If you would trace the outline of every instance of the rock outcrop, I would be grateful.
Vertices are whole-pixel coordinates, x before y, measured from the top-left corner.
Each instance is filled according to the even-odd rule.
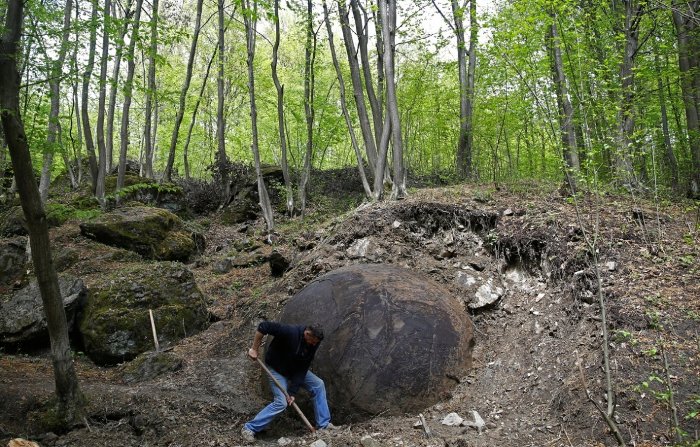
[[[4,301],[0,297],[0,344],[5,346],[32,345],[48,345],[48,330],[41,297],[37,281],[33,280],[28,286],[20,290]],[[77,314],[79,313],[86,295],[86,289],[82,280],[61,275],[59,279],[59,286],[68,322],[69,331],[73,331]]]
[[[133,359],[140,353],[153,349],[154,344],[149,317],[149,309],[153,311],[159,342],[163,347],[200,331],[208,325],[209,317],[204,296],[195,282],[193,274],[183,264],[166,262],[155,262],[147,265],[141,263],[127,264],[123,269],[106,276],[90,287],[80,326],[86,354],[98,364],[113,364]]]
[[[82,234],[99,242],[133,251],[149,259],[161,260],[186,261],[194,254],[204,249],[204,236],[197,231],[187,227],[186,223],[174,214],[164,209],[138,206],[119,209],[103,215],[91,221],[80,224]]]

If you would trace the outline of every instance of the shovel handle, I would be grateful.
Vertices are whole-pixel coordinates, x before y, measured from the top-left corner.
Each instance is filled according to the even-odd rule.
[[[262,369],[266,372],[269,377],[280,390],[284,395],[288,402],[289,400],[289,395],[286,390],[277,379],[270,371],[263,361],[258,357],[256,359]],[[295,410],[313,434],[316,430],[310,423],[296,403],[297,402],[292,402],[291,405]]]

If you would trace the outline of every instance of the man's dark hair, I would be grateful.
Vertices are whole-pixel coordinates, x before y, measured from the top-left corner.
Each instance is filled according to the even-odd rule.
[[[310,332],[312,336],[316,337],[319,340],[323,340],[324,336],[324,334],[323,327],[319,324],[311,324],[313,325],[309,325],[305,328]]]

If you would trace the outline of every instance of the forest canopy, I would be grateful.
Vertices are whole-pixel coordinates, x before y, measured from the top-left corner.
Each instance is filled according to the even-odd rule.
[[[699,197],[700,191],[700,67],[699,1],[656,0],[598,1],[594,0],[474,2],[453,0],[367,1],[173,0],[27,0],[20,46],[20,108],[35,168],[42,169],[42,198],[52,176],[67,170],[74,184],[91,181],[97,198],[104,198],[104,176],[128,160],[138,160],[141,175],[157,179],[188,178],[228,180],[227,162],[283,166],[289,197],[307,188],[310,170],[357,166],[367,178],[365,189],[369,197],[381,198],[382,180],[394,184],[393,197],[405,194],[405,176],[427,175],[444,180],[465,179],[494,183],[523,179],[563,180],[572,188],[595,181],[617,187]],[[8,151],[3,138],[0,163],[9,165]]]

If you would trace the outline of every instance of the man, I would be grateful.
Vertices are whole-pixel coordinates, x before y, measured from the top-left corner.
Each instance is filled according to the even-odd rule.
[[[266,352],[265,361],[271,373],[287,391],[288,399],[270,378],[270,383],[275,399],[260,411],[252,420],[244,424],[241,433],[244,439],[252,442],[255,435],[265,428],[275,417],[293,403],[297,392],[303,387],[309,392],[313,400],[316,426],[320,429],[331,429],[336,428],[330,421],[330,413],[326,398],[326,392],[324,382],[309,370],[310,365],[317,349],[324,336],[322,328],[318,325],[287,325],[279,323],[264,321],[259,324],[255,333],[252,346],[248,351],[248,356],[255,362],[258,358],[260,345],[265,334],[275,336]]]

